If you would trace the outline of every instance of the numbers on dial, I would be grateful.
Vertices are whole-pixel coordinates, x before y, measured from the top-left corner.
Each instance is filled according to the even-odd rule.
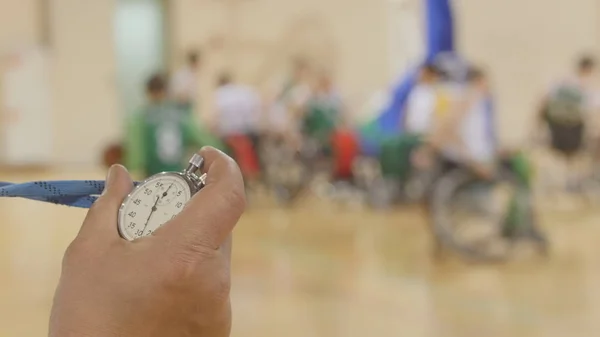
[[[174,174],[168,174],[164,175],[158,175],[147,180],[144,184],[140,185],[132,192],[127,200],[119,211],[119,230],[122,236],[128,240],[132,240],[145,236],[152,235],[160,226],[174,218],[177,214],[181,212],[185,205],[191,199],[191,192],[188,184],[181,176]]]
[[[165,206],[171,203],[176,199],[182,196],[183,192],[180,187],[175,184],[171,183],[169,184],[164,184],[158,189],[160,196],[158,203],[161,206]]]

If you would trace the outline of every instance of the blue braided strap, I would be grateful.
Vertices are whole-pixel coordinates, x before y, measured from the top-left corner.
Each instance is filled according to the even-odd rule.
[[[68,180],[66,181],[40,181],[16,184],[5,182],[0,182],[0,197],[15,197],[80,208],[89,208],[96,200],[103,190],[105,185],[105,181],[89,180],[78,181]]]

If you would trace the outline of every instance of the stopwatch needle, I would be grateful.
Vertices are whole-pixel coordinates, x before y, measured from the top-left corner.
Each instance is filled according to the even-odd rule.
[[[174,184],[173,182],[162,195],[161,199],[167,196],[168,194],[168,192],[170,189]]]
[[[145,233],[146,230],[150,220],[152,216],[157,209],[157,205],[159,200],[160,200],[160,196],[157,196],[156,201],[152,208],[151,207],[151,211],[149,215],[142,231],[142,236],[144,232]]]

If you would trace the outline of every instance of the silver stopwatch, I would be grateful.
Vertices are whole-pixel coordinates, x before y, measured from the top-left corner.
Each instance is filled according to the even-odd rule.
[[[190,160],[188,168],[181,172],[165,172],[154,175],[139,184],[124,200],[119,210],[118,219],[118,229],[120,234],[124,239],[132,241],[138,238],[151,235],[157,229],[180,213],[186,204],[192,197],[197,192],[205,185],[206,174],[199,176],[199,172],[203,165],[204,159],[199,155],[195,153]]]

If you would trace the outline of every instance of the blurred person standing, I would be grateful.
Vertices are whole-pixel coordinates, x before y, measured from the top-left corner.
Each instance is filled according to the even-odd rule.
[[[185,65],[175,73],[170,84],[170,94],[176,103],[191,112],[197,105],[198,85],[198,79],[201,63],[201,55],[199,51],[190,51],[187,55]]]
[[[167,79],[162,75],[156,74],[149,79],[146,85],[147,101],[139,110],[134,113],[129,121],[130,126],[128,129],[125,153],[129,169],[145,177],[165,171],[179,171],[185,168],[187,156],[191,147],[199,147],[207,145],[220,146],[218,142],[206,137],[206,133],[199,129],[191,115],[185,108],[169,99],[167,92]]]
[[[317,141],[326,154],[331,151],[330,145],[331,138],[336,129],[340,127],[345,119],[343,104],[341,96],[334,86],[332,76],[327,72],[323,71],[318,75],[314,84],[310,95],[303,110],[301,129],[304,136]]]
[[[305,60],[297,57],[293,62],[291,76],[281,85],[277,89],[276,95],[270,99],[271,105],[267,119],[268,130],[270,135],[276,139],[283,140],[292,147],[299,148],[300,144],[300,123],[306,104],[311,92],[311,86],[310,84],[311,76],[309,63]]]
[[[232,77],[229,73],[222,73],[218,80],[218,87],[215,94],[216,125],[214,129],[217,134],[225,143],[238,163],[245,178],[252,179],[258,176],[260,169],[258,162],[257,150],[262,131],[261,129],[262,103],[259,94],[251,87],[241,84],[235,83]]]

